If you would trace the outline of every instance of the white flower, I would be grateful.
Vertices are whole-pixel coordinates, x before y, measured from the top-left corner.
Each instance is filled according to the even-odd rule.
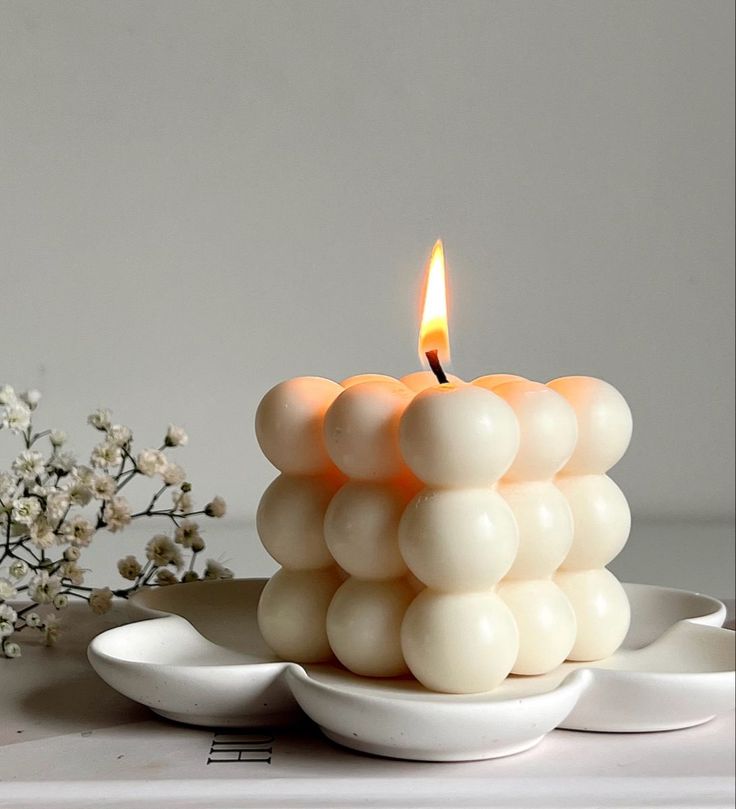
[[[161,534],[153,537],[146,545],[146,555],[149,560],[153,561],[156,565],[163,566],[170,564],[174,564],[177,568],[181,566],[182,561],[180,552],[177,547],[167,535]]]
[[[39,500],[34,497],[23,497],[15,500],[12,505],[11,519],[14,521],[23,525],[30,525],[34,522],[41,512],[41,508]]]
[[[163,482],[167,485],[179,485],[185,481],[186,477],[186,473],[182,467],[173,463],[167,463],[167,466],[162,475]]]
[[[30,427],[31,411],[25,404],[18,402],[6,405],[0,425],[16,433],[23,433]]]
[[[35,410],[42,397],[41,393],[35,389],[30,389],[20,394],[20,398],[31,410]]]
[[[219,496],[215,496],[211,502],[206,505],[205,510],[205,514],[210,517],[219,518],[223,517],[226,512],[226,504],[223,498]]]
[[[69,602],[68,596],[64,593],[60,593],[54,598],[53,602],[53,606],[58,610],[64,609],[68,606]]]
[[[75,468],[77,461],[76,457],[70,452],[55,452],[49,460],[49,465],[54,471],[67,474]]]
[[[156,574],[156,580],[159,585],[169,585],[177,583],[177,579],[174,573],[169,570],[164,568],[160,568]]]
[[[27,625],[32,628],[39,628],[42,624],[42,618],[38,613],[34,612],[30,612],[26,614],[25,619]]]
[[[20,645],[14,642],[6,642],[3,646],[3,651],[7,658],[17,658],[21,656],[21,649]]]
[[[0,472],[0,501],[8,502],[14,499],[17,488],[17,482],[15,477],[8,472]]]
[[[64,431],[60,430],[52,430],[49,435],[49,439],[53,447],[57,448],[61,446],[65,443],[67,439],[67,435]]]
[[[16,475],[26,482],[32,482],[44,473],[45,469],[44,458],[40,452],[29,450],[25,450],[12,462],[12,468]]]
[[[17,593],[16,588],[12,581],[6,578],[0,578],[0,599],[8,600],[14,597]]]
[[[168,427],[165,439],[165,445],[169,447],[182,446],[186,445],[188,442],[188,436],[184,429],[171,423]]]
[[[118,561],[117,566],[119,572],[122,577],[127,580],[134,581],[141,574],[142,568],[136,557],[132,555],[128,555]]]
[[[103,514],[103,518],[107,528],[110,532],[114,533],[120,530],[130,523],[131,519],[131,508],[125,497],[117,495],[111,498],[105,505]]]
[[[31,540],[38,548],[47,549],[55,543],[56,538],[53,530],[45,518],[40,516],[30,527],[30,534]]]
[[[90,522],[81,516],[77,515],[63,525],[62,532],[66,540],[76,547],[85,547],[89,545],[94,532],[94,527]]]
[[[186,519],[177,528],[175,532],[175,542],[187,548],[191,548],[195,542],[201,541],[198,526],[196,522]]]
[[[168,464],[167,460],[162,451],[155,449],[145,449],[139,453],[136,459],[136,465],[139,471],[145,475],[151,477],[157,474],[163,474]]]
[[[58,639],[60,630],[57,617],[53,613],[46,616],[43,625],[44,642],[48,646],[54,645]]]
[[[71,503],[69,495],[64,491],[56,490],[47,496],[46,505],[46,518],[52,523],[58,523],[65,515]]]
[[[204,573],[204,579],[232,579],[234,575],[232,571],[217,561],[209,558],[206,563],[206,567]]]
[[[70,504],[78,506],[85,506],[92,500],[92,491],[89,484],[85,482],[73,475],[67,482],[66,478],[60,485],[60,490],[66,492]]]
[[[0,386],[0,405],[14,405],[19,401],[13,388],[9,385]]]
[[[75,562],[79,559],[81,555],[81,551],[78,547],[70,546],[65,549],[63,553],[64,559],[69,562]]]
[[[116,489],[116,482],[111,476],[99,473],[92,478],[92,483],[91,488],[94,498],[101,500],[110,500],[115,495]]]
[[[94,613],[100,615],[109,611],[112,605],[113,594],[109,587],[106,587],[101,589],[93,589],[90,595],[89,601],[89,605]]]
[[[105,441],[95,446],[91,454],[90,461],[93,467],[100,468],[107,468],[118,465],[121,463],[123,457],[121,448],[116,444],[111,441]]]
[[[17,580],[22,579],[27,574],[29,569],[27,563],[21,559],[16,559],[10,564],[9,573],[11,577]]]
[[[103,431],[107,430],[111,425],[111,411],[107,409],[98,409],[88,416],[87,423],[97,429]]]
[[[116,424],[109,427],[108,432],[108,439],[120,447],[126,446],[132,441],[132,431],[127,426]]]
[[[68,561],[60,566],[60,573],[62,578],[69,581],[72,585],[81,586],[84,582],[84,575],[86,571],[78,566],[75,561]]]
[[[14,627],[17,616],[16,612],[9,604],[0,604],[0,638],[7,637],[14,632]]]
[[[29,593],[31,598],[38,604],[42,604],[51,603],[61,589],[61,579],[55,575],[50,575],[45,571],[41,571],[34,576],[30,583]]]
[[[175,510],[182,513],[186,513],[193,510],[193,500],[190,494],[187,492],[176,490],[172,492],[172,499],[174,504]]]

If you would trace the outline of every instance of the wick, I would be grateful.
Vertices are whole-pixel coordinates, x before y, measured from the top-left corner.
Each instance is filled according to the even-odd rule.
[[[431,369],[440,384],[447,384],[449,381],[440,363],[437,350],[430,350],[425,353]]]

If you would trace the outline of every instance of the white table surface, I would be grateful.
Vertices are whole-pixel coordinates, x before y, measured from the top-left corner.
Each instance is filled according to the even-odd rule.
[[[208,763],[215,731],[171,724],[113,691],[94,672],[86,661],[86,646],[92,636],[126,619],[123,606],[100,619],[78,604],[65,614],[66,632],[56,649],[25,644],[22,659],[0,662],[0,808],[51,807],[205,807],[212,809],[282,806],[287,807],[542,807],[730,807],[734,805],[734,715],[723,716],[702,726],[675,732],[644,734],[599,734],[554,730],[537,748],[513,757],[483,762],[435,764],[379,759],[333,746],[309,723],[298,729],[273,729],[270,754],[248,752],[241,757],[271,760]],[[704,591],[729,599],[733,597],[732,528],[726,524],[653,523],[636,526],[626,550],[612,567],[622,578]],[[251,524],[219,523],[208,533],[209,551],[229,558],[238,575],[267,576],[274,568],[259,548]],[[109,553],[100,542],[87,564],[97,571]],[[127,537],[126,548],[115,535],[120,554],[141,545],[140,537]],[[232,749],[250,747],[241,735]]]

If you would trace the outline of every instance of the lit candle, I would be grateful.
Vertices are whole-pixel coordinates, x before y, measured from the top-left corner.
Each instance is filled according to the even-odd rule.
[[[590,660],[610,655],[620,644],[630,621],[625,592],[605,567],[625,544],[631,521],[625,497],[605,473],[620,459],[631,437],[631,414],[622,396],[608,384],[586,377],[567,377],[544,385],[513,374],[488,374],[467,383],[445,371],[450,359],[443,245],[437,242],[428,263],[418,350],[425,369],[397,379],[380,373],[358,374],[337,383],[317,377],[300,377],[277,385],[263,397],[256,418],[256,434],[265,455],[282,473],[265,492],[258,510],[258,532],[267,550],[282,567],[264,589],[257,615],[264,639],[282,657],[301,662],[336,660],[358,675],[391,677],[409,672],[430,690],[457,693],[490,691],[510,673],[542,674],[567,659]]]

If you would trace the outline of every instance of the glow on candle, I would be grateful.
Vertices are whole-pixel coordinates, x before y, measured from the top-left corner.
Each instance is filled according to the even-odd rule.
[[[427,352],[436,351],[440,363],[446,364],[450,362],[449,334],[448,330],[444,251],[442,241],[438,240],[434,245],[428,265],[425,281],[423,310],[420,329],[418,348],[420,359],[426,368],[427,362]]]

